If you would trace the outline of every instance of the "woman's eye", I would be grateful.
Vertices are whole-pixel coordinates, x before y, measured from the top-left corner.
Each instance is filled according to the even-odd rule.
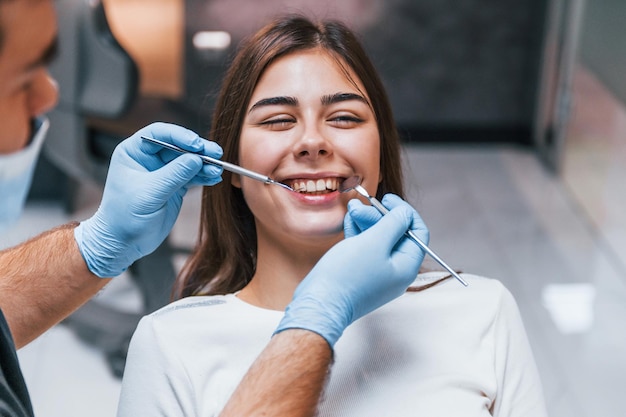
[[[340,115],[329,118],[329,122],[334,125],[341,128],[346,128],[353,127],[363,122],[363,119],[355,116],[349,115]]]
[[[291,127],[296,123],[295,119],[291,118],[278,118],[274,119],[271,119],[261,122],[260,125],[266,126],[274,130],[282,130],[287,129]]]

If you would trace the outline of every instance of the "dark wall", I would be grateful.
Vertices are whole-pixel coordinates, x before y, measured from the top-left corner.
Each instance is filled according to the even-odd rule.
[[[626,31],[624,27],[626,20],[626,2],[622,0],[597,0],[585,2],[585,12],[582,23],[580,43],[580,56],[582,61],[622,102],[626,103]]]
[[[533,121],[543,43],[546,0],[393,0],[382,2],[362,1],[361,17],[348,22],[361,35],[365,45],[381,75],[388,90],[398,123],[415,140],[445,131],[479,133],[500,132],[506,136],[502,140],[528,140]],[[216,90],[225,63],[233,52],[233,48],[220,55],[202,56],[194,50],[191,39],[197,30],[230,30],[222,15],[228,7],[228,2],[216,0],[188,0],[186,7],[186,85],[187,103],[192,107],[205,109],[205,121],[213,99],[207,92]],[[276,12],[294,11],[281,6],[289,2],[254,2],[235,1],[229,11],[248,27],[238,27],[234,37],[235,45],[243,34],[252,32]],[[322,5],[330,10],[324,12],[319,10],[320,1],[312,0],[314,15],[335,17],[332,5]]]

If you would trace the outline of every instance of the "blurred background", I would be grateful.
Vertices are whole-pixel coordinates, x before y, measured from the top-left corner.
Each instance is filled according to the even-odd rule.
[[[8,247],[55,225],[90,216],[98,206],[111,153],[118,142],[151,121],[177,122],[206,136],[213,103],[224,70],[239,41],[277,13],[294,12],[343,20],[359,33],[388,90],[401,134],[410,199],[431,229],[431,247],[454,268],[502,280],[517,299],[538,364],[551,417],[626,416],[623,390],[626,385],[626,152],[626,58],[623,32],[626,4],[620,0],[385,0],[263,0],[57,0],[61,51],[51,70],[61,87],[60,105],[49,114],[52,124],[24,217],[0,241],[0,247]],[[171,236],[155,253],[143,259],[72,316],[18,353],[38,417],[115,416],[127,345],[139,318],[167,303],[172,280],[195,242],[199,215],[200,190],[190,190]]]

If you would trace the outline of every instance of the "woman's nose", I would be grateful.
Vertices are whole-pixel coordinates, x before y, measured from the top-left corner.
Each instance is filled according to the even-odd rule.
[[[33,80],[28,93],[28,105],[31,116],[36,117],[52,109],[57,103],[59,95],[58,89],[58,85],[55,79],[51,77],[47,70],[42,70],[40,74]]]
[[[298,158],[305,158],[315,160],[320,157],[323,157],[332,154],[332,143],[317,129],[307,129],[296,144],[294,149],[295,153]]]

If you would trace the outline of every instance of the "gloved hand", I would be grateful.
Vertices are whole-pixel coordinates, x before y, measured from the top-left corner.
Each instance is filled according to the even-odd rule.
[[[163,123],[154,123],[140,130],[117,146],[112,157],[101,204],[96,213],[77,227],[74,234],[82,255],[89,269],[98,277],[114,277],[126,270],[134,261],[154,251],[165,239],[173,226],[181,208],[183,196],[191,185],[213,185],[221,181],[222,168],[204,163],[197,155],[178,153],[140,139],[143,135],[174,144],[184,149],[218,158],[222,157],[222,149],[215,143],[201,139],[197,134],[180,126]]]
[[[300,284],[275,333],[288,329],[298,328],[313,331],[325,338],[332,348],[348,325],[359,318],[401,295],[415,279],[425,255],[421,248],[403,236],[409,228],[427,244],[429,236],[428,231],[418,213],[406,202],[397,196],[388,193],[381,202],[391,211],[383,217],[374,207],[364,205],[357,200],[350,200],[344,224],[345,239],[330,249],[320,260]]]

